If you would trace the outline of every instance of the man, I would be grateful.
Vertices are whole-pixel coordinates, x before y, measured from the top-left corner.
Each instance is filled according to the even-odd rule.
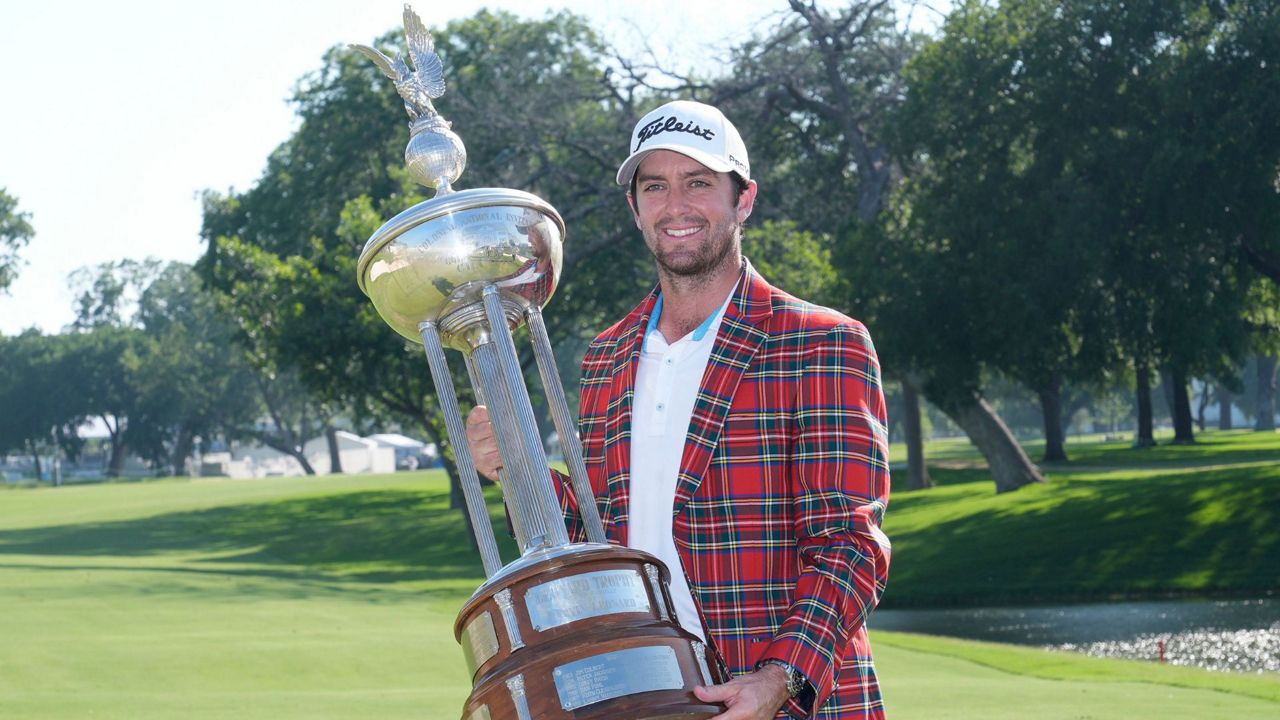
[[[642,118],[632,133],[630,155],[616,174],[658,268],[658,286],[635,310],[592,342],[583,361],[580,426],[587,469],[610,540],[656,554],[672,571],[672,591],[681,625],[710,643],[736,677],[726,684],[695,690],[700,699],[726,704],[721,720],[782,717],[882,718],[883,710],[864,622],[884,590],[890,544],[879,528],[889,493],[885,408],[874,349],[863,325],[838,313],[800,301],[767,284],[741,255],[741,232],[757,198],[746,149],[735,127],[715,107],[680,100],[660,107]],[[483,408],[469,416],[468,432],[479,469],[493,478],[502,464]],[[561,482],[561,496],[571,512],[576,504],[569,483]]]

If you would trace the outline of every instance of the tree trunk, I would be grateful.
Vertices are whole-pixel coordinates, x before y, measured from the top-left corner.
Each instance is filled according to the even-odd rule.
[[[100,416],[109,433],[110,453],[105,475],[112,478],[119,477],[122,470],[127,449],[123,440],[126,427],[125,422],[116,417],[112,417],[113,423],[108,421],[105,414]]]
[[[330,474],[343,474],[340,451],[336,434],[336,429],[331,425],[326,425],[325,432],[330,458]]]
[[[1173,422],[1175,433],[1174,444],[1190,444],[1195,442],[1193,422],[1187,385],[1188,381],[1185,371],[1179,368],[1174,368],[1169,374],[1170,391],[1173,401],[1172,406]]]
[[[1255,425],[1255,430],[1262,431],[1272,431],[1276,429],[1275,418],[1276,373],[1277,361],[1275,357],[1259,354],[1257,358],[1257,415]]]
[[[285,452],[296,459],[303,469],[305,475],[310,476],[316,475],[316,472],[303,451],[299,449],[285,450]]]
[[[1045,443],[1044,462],[1064,461],[1068,459],[1065,452],[1064,433],[1061,418],[1061,381],[1056,377],[1036,389],[1042,410]]]
[[[41,482],[43,478],[43,475],[41,459],[35,444],[32,440],[27,440],[27,447],[33,458],[34,463],[35,477],[37,483]]]
[[[1065,446],[1066,434],[1072,420],[1079,411],[1089,407],[1093,399],[1091,393],[1077,391],[1070,394],[1070,401],[1065,403],[1061,402],[1063,408],[1060,414],[1062,433],[1062,439]],[[1060,392],[1060,397],[1067,397],[1067,394]]]
[[[966,433],[986,459],[996,484],[997,493],[1012,491],[1029,484],[1046,482],[1043,474],[1030,460],[1003,421],[983,398],[975,395],[954,405],[942,406],[944,410]]]
[[[1145,361],[1137,361],[1135,365],[1137,417],[1137,429],[1134,444],[1135,448],[1151,447],[1156,445],[1153,434],[1153,423],[1150,378],[1150,369]]]
[[[1196,425],[1199,432],[1204,433],[1206,426],[1205,414],[1210,398],[1211,392],[1209,383],[1206,381],[1202,383],[1201,391],[1198,398],[1196,414]]]
[[[909,488],[913,490],[931,488],[933,484],[929,475],[924,455],[919,390],[910,380],[901,381],[903,402],[903,421],[908,458]]]
[[[187,476],[186,462],[193,452],[194,443],[192,433],[185,428],[180,428],[170,460],[171,471],[173,476]]]
[[[307,458],[301,447],[294,443],[287,441],[281,441],[263,434],[255,434],[254,437],[264,444],[271,448],[288,455],[296,460],[300,465],[303,470],[305,475],[312,476],[316,474],[314,469]]]
[[[1217,383],[1217,395],[1219,410],[1218,430],[1229,430],[1233,429],[1232,404],[1233,397],[1231,391],[1223,384]]]
[[[113,478],[117,478],[121,476],[123,471],[123,467],[127,453],[127,444],[121,439],[112,438],[111,447],[111,453],[108,466],[107,476]]]

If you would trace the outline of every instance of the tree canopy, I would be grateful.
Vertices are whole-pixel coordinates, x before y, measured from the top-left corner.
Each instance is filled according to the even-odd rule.
[[[579,17],[561,12],[533,20],[486,10],[433,31],[450,87],[437,106],[467,144],[470,164],[457,187],[505,187],[532,191],[559,209],[567,224],[563,279],[545,317],[571,395],[580,354],[588,340],[627,311],[653,284],[652,263],[613,177],[635,118],[667,99],[689,97],[715,103],[734,119],[748,143],[760,195],[743,247],[758,269],[783,288],[866,321],[908,416],[922,394],[968,432],[987,457],[1001,491],[1042,479],[995,410],[1014,386],[1026,389],[1041,405],[1047,459],[1063,458],[1062,425],[1083,389],[1135,385],[1142,397],[1158,369],[1189,438],[1188,378],[1234,386],[1247,353],[1274,354],[1280,341],[1280,73],[1280,8],[1268,0],[972,0],[958,4],[934,38],[909,31],[887,0],[851,0],[838,8],[793,0],[775,25],[731,49],[731,69],[722,75],[681,77],[618,55]],[[387,219],[426,198],[402,170],[407,120],[393,86],[361,54],[337,46],[294,89],[299,128],[269,156],[263,175],[249,189],[206,193],[202,234],[207,249],[195,268],[127,260],[84,270],[73,278],[78,320],[62,337],[26,333],[1,344],[0,397],[15,404],[40,384],[44,368],[93,362],[59,412],[23,423],[7,417],[0,434],[10,448],[57,442],[81,418],[99,413],[117,422],[118,443],[174,469],[198,436],[252,437],[299,456],[302,441],[341,422],[358,427],[397,424],[443,441],[444,428],[421,350],[386,327],[356,285],[355,267],[365,240]],[[13,198],[0,189],[0,291],[11,282],[33,227]],[[388,50],[404,44],[397,30],[375,41]],[[912,470],[925,480],[916,436]],[[467,387],[460,362],[454,385]]]
[[[18,199],[9,194],[4,187],[0,187],[0,292],[6,290],[15,278],[20,264],[18,251],[27,244],[34,235],[34,230],[30,222],[30,214],[18,211]]]

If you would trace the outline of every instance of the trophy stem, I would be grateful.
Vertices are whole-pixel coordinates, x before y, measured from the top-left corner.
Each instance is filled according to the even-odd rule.
[[[463,352],[463,355],[471,384],[479,404],[492,407],[486,396],[483,383],[481,382],[475,359],[472,354]],[[518,545],[522,550],[528,545],[529,539],[521,513],[507,512],[508,518]],[[512,493],[511,502],[516,503],[513,486],[510,482],[511,474],[507,468],[503,467],[498,470],[498,483],[502,490],[505,504],[508,493]]]
[[[480,551],[486,578],[491,577],[502,567],[501,560],[473,460],[466,439],[465,430],[440,338],[434,323],[425,322],[420,325],[422,340],[440,403],[445,415],[446,427],[451,442],[474,535]]]
[[[553,547],[568,544],[569,538],[563,518],[558,511],[560,505],[551,486],[551,477],[542,442],[533,414],[528,392],[519,363],[498,288],[492,284],[483,289],[483,302],[501,371],[517,423],[512,429],[521,440],[522,454],[529,463],[528,490],[534,502],[529,513],[539,518],[547,533],[548,545]],[[531,540],[535,540],[533,528],[530,524]]]
[[[525,374],[520,371],[520,360],[516,355],[516,344],[512,340],[498,287],[491,285],[484,288],[484,309],[489,321],[489,331],[493,333],[493,344],[497,349],[498,360],[502,367],[505,386],[511,394],[511,404],[518,422],[515,429],[521,439],[521,446],[530,466],[529,488],[534,504],[532,510],[547,527],[549,547],[557,547],[568,543],[568,535],[552,483],[552,476],[538,425],[534,419],[534,408],[529,403],[529,389],[525,385]]]
[[[526,311],[526,317],[540,374],[559,438],[561,450],[568,466],[571,482],[578,501],[579,514],[590,542],[603,544],[608,542],[586,471],[581,445],[557,370],[550,341],[540,309],[537,305],[531,304]]]
[[[537,513],[531,490],[532,465],[520,444],[520,434],[516,428],[517,422],[510,395],[501,372],[493,343],[489,342],[476,347],[473,352],[477,371],[484,394],[499,451],[503,461],[502,479],[504,496],[521,554],[546,544],[547,530],[541,514]]]

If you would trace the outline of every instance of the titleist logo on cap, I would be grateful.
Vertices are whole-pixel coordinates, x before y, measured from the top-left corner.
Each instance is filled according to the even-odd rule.
[[[638,151],[643,144],[657,135],[667,132],[682,132],[701,137],[706,140],[714,139],[715,133],[711,130],[702,128],[692,121],[683,122],[674,116],[669,117],[659,117],[638,130],[635,151]]]

